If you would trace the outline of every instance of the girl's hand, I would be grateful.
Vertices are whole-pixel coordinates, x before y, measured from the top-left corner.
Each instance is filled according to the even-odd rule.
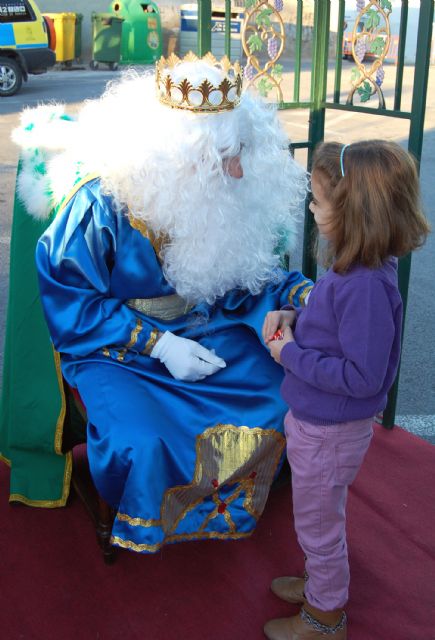
[[[268,312],[263,323],[262,336],[265,343],[268,346],[277,330],[281,330],[284,331],[286,327],[290,327],[293,323],[297,313],[293,310],[281,310],[279,311],[274,311]]]
[[[270,341],[267,345],[274,360],[279,364],[281,364],[280,355],[281,357],[281,352],[284,346],[290,342],[294,342],[294,337],[292,331],[288,325],[284,330],[284,334],[282,339]]]

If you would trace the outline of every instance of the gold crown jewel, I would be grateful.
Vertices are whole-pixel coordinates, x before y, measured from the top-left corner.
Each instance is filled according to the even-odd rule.
[[[189,52],[182,60],[172,53],[166,60],[163,56],[156,63],[156,74],[157,92],[160,102],[173,108],[182,109],[199,113],[216,113],[233,109],[239,104],[242,90],[242,68],[238,62],[232,64],[226,55],[219,62],[210,52],[200,59],[193,52]],[[220,72],[225,77],[218,85],[214,85],[206,77],[199,85],[195,85],[185,77],[179,82],[174,81],[171,74],[181,63],[203,61]]]

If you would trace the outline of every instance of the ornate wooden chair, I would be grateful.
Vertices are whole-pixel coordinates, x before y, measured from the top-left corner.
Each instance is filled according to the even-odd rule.
[[[104,562],[111,565],[115,558],[115,549],[110,541],[114,515],[114,510],[98,493],[93,482],[86,453],[86,432],[87,420],[86,409],[77,390],[71,387],[64,381],[64,388],[66,400],[66,412],[62,448],[63,452],[73,451],[73,467],[71,484],[73,489],[83,503],[95,526],[97,541],[102,551]]]

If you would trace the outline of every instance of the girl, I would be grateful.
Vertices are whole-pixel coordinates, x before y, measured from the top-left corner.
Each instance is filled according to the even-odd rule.
[[[329,635],[336,640],[346,639],[346,616],[344,609],[348,596],[349,574],[345,527],[345,510],[348,487],[355,479],[371,440],[374,416],[385,408],[388,392],[397,372],[401,344],[402,303],[397,284],[397,259],[423,244],[430,229],[420,207],[419,183],[415,163],[409,154],[392,141],[372,140],[345,145],[330,142],[321,144],[314,155],[311,184],[313,197],[310,207],[320,233],[327,245],[324,263],[329,268],[313,287],[307,307],[295,310],[288,307],[267,314],[263,327],[263,337],[273,358],[284,367],[285,377],[280,391],[291,409],[285,419],[288,459],[291,467],[295,530],[306,559],[305,578],[281,577],[272,582],[272,591],[285,601],[302,604],[300,614],[294,617],[268,621],[264,630],[270,640],[314,640]]]

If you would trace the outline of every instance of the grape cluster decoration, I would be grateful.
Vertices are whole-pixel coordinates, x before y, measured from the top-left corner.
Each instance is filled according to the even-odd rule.
[[[353,96],[357,93],[362,103],[367,102],[373,95],[377,93],[379,108],[385,108],[385,100],[381,87],[385,74],[383,66],[383,61],[389,50],[391,38],[389,19],[392,9],[391,0],[356,0],[356,6],[359,13],[356,18],[352,38],[352,55],[356,64],[352,71],[351,78],[352,88],[347,99],[347,104],[353,104]],[[370,67],[366,67],[365,61],[369,54],[373,61]]]
[[[381,87],[382,84],[385,76],[385,72],[383,66],[380,66],[377,71],[375,81],[378,86]]]
[[[247,58],[247,63],[244,70],[244,77],[248,82],[248,86],[255,86],[261,95],[265,98],[274,88],[279,102],[283,100],[280,84],[282,80],[283,65],[277,63],[284,49],[285,39],[284,25],[280,13],[283,9],[283,0],[245,0],[246,13],[242,33],[242,45]]]
[[[274,36],[271,37],[267,39],[267,49],[268,55],[270,59],[275,59],[279,50],[279,43],[278,39]]]
[[[355,57],[358,61],[362,63],[364,59],[366,52],[366,45],[365,38],[362,37],[357,39],[357,40],[354,44]]]
[[[255,77],[257,73],[256,69],[250,64],[247,64],[244,69],[244,76],[248,81],[252,81]]]

